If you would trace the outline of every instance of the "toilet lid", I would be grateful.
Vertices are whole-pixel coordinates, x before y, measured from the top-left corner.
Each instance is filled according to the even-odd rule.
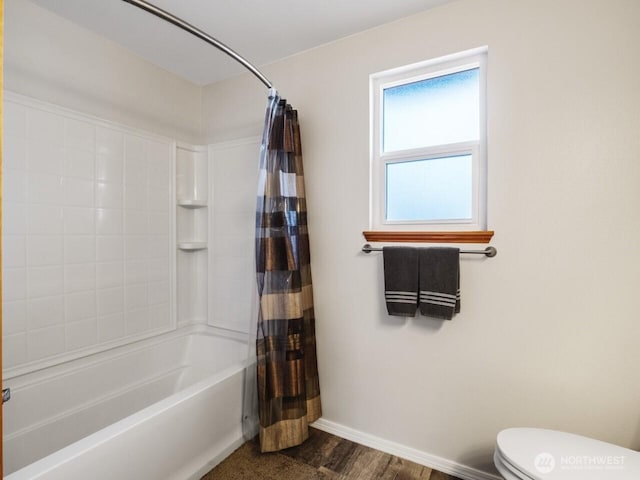
[[[533,428],[512,428],[500,432],[497,437],[497,452],[502,460],[510,466],[512,471],[522,473],[522,478],[531,478],[535,480],[597,480],[638,480],[640,476],[640,453],[615,445],[569,433]]]
[[[498,470],[505,480],[536,480],[509,463],[509,462],[502,458],[499,449],[496,448],[494,455],[494,464]]]

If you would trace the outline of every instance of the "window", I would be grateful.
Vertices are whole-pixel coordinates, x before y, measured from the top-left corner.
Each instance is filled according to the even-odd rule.
[[[426,62],[376,74],[371,76],[372,125],[371,168],[371,226],[373,230],[486,230],[486,47]]]

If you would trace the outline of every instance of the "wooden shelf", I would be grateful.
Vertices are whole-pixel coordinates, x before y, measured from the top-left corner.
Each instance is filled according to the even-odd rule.
[[[450,232],[436,231],[431,232],[427,231],[364,231],[363,234],[367,241],[372,242],[400,242],[423,243],[489,243],[494,234],[494,231],[454,231]]]

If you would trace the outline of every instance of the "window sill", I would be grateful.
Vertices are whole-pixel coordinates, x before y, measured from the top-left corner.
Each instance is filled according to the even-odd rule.
[[[363,234],[367,241],[372,242],[401,242],[424,243],[489,243],[494,234],[494,231],[435,231],[431,232],[427,231],[364,231]]]

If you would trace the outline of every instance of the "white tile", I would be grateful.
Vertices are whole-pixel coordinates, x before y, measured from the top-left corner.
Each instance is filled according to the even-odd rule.
[[[65,297],[64,320],[68,323],[96,317],[96,296],[94,291],[86,291],[88,292],[71,293],[66,295]]]
[[[96,261],[95,237],[91,236],[65,236],[64,241],[64,260],[65,264],[90,263]]]
[[[94,209],[89,207],[64,207],[63,214],[64,233],[68,235],[93,235],[95,232],[95,218]]]
[[[11,169],[22,170],[26,169],[26,107],[7,101],[3,103],[3,168],[7,170]]]
[[[170,203],[169,201],[170,197],[168,189],[152,188],[150,187],[148,190],[148,209],[151,211],[167,211],[170,207]]]
[[[2,285],[3,295],[3,302],[26,299],[26,268],[5,268],[2,273],[3,277]]]
[[[123,204],[123,187],[121,183],[106,182],[100,181],[96,183],[96,207],[115,208],[122,208]]]
[[[82,292],[80,291],[94,290],[96,286],[96,265],[92,263],[83,264],[64,265],[64,289],[65,293]]]
[[[143,187],[148,184],[148,180],[147,161],[142,158],[132,158],[126,157],[124,165],[124,183],[130,185],[138,185]]]
[[[148,160],[159,161],[170,161],[172,153],[172,144],[160,141],[150,140],[146,140],[146,155]]]
[[[38,172],[29,172],[27,175],[27,199],[29,203],[43,203],[52,206],[61,204],[63,199],[62,188],[62,180],[60,176]]]
[[[125,263],[125,284],[128,285],[138,284],[147,282],[147,260],[132,260]]]
[[[45,173],[55,175],[61,175],[63,171],[65,154],[64,148],[39,139],[30,141],[27,146],[27,170],[34,172]]]
[[[108,154],[118,156],[123,156],[124,152],[124,135],[119,131],[105,127],[97,126],[96,129],[96,152],[103,154]]]
[[[169,264],[168,259],[151,259],[147,261],[148,271],[148,277],[149,281],[169,281]]]
[[[3,302],[2,309],[2,324],[3,336],[24,332],[27,328],[27,302],[23,300],[18,301],[8,302]]]
[[[3,172],[3,191],[4,201],[17,202],[26,202],[27,198],[26,194],[27,182],[27,175],[25,171],[21,170],[13,170],[5,168]]]
[[[148,309],[142,309],[138,310],[130,311],[125,313],[125,330],[128,335],[139,333],[141,333],[149,329],[149,313]]]
[[[63,211],[62,207],[39,204],[40,205],[28,205],[28,222],[27,229],[29,234],[37,234],[58,235],[63,233]]]
[[[121,236],[98,236],[96,239],[96,260],[99,262],[105,262],[121,260],[123,259],[123,241]]]
[[[131,210],[148,210],[148,198],[147,189],[143,187],[136,185],[125,185],[124,190],[124,204],[126,209]]]
[[[64,142],[64,117],[53,113],[29,107],[27,110],[27,140],[29,144],[40,141],[55,145],[63,146]]]
[[[146,157],[146,141],[143,139],[137,136],[126,134],[125,137],[125,156],[127,160],[132,159],[140,159],[144,160]]]
[[[158,164],[166,165],[166,169],[170,169],[170,164],[172,152],[172,147],[169,143],[164,143],[148,140],[146,147],[146,157],[148,161]]]
[[[95,318],[69,324],[66,325],[66,340],[67,350],[75,350],[88,347],[97,343],[98,341],[98,327],[97,320]]]
[[[80,178],[64,177],[63,180],[63,201],[66,206],[93,207],[94,203],[94,184],[93,180]]]
[[[65,331],[64,326],[55,326],[32,331],[27,334],[27,340],[28,360],[33,361],[49,357],[63,353],[65,350]]]
[[[215,277],[220,279],[223,281],[226,279],[238,279],[248,277],[253,279],[253,267],[254,263],[253,258],[253,252],[247,252],[247,257],[234,257],[215,255],[214,253],[213,271]]]
[[[104,209],[100,208],[95,210],[96,224],[96,231],[97,235],[117,235],[122,234],[122,209]]]
[[[92,151],[82,150],[74,148],[66,148],[65,153],[63,173],[65,177],[78,177],[93,180],[95,175],[95,155]]]
[[[111,315],[98,318],[98,331],[99,341],[103,342],[120,338],[125,335],[124,320],[124,316],[121,312],[117,314]]]
[[[125,239],[125,258],[127,261],[134,260],[139,260],[147,258],[148,242],[146,236],[126,236]]]
[[[123,159],[120,157],[108,156],[110,155],[97,154],[96,173],[96,180],[119,183],[123,182]]]
[[[27,305],[28,330],[32,330],[56,325],[60,325],[64,323],[64,297],[60,295],[57,296],[47,297],[30,300]]]
[[[165,304],[154,305],[149,308],[149,316],[150,328],[156,329],[157,328],[164,328],[170,326],[170,314],[169,303]]]
[[[27,291],[29,298],[35,298],[39,297],[59,295],[63,293],[63,286],[64,278],[62,266],[53,266],[51,267],[33,267],[28,269],[28,280]]]
[[[216,210],[213,221],[214,227],[214,231],[220,232],[224,232],[225,235],[246,236],[253,237],[255,226],[255,213],[245,213],[221,211]]]
[[[148,231],[148,216],[145,211],[129,210],[124,210],[124,233],[128,235],[145,235]]]
[[[96,288],[100,289],[122,287],[124,283],[123,278],[123,262],[112,262],[110,263],[100,263],[96,264]]]
[[[27,145],[27,165],[29,170],[59,174],[62,172],[63,159],[64,131],[64,118],[58,115],[33,108],[27,110],[27,133],[26,137]]]
[[[254,247],[254,239],[250,236],[241,236],[219,235],[214,238],[214,251],[218,254],[223,256],[225,255],[241,257],[246,257],[248,253],[250,253]]]
[[[239,315],[240,303],[237,293],[231,288],[232,282],[226,282],[222,289],[216,289],[213,296],[214,312],[213,318],[215,318],[218,325],[229,325],[234,323],[235,319]]]
[[[3,214],[2,218],[3,234],[12,234],[23,235],[27,233],[27,228],[26,219],[27,209],[25,204],[9,202],[8,201],[3,203]]]
[[[25,333],[21,334],[3,336],[3,347],[2,351],[3,357],[3,368],[7,368],[17,366],[27,362],[27,337]]]
[[[26,239],[24,235],[4,235],[2,240],[3,258],[3,267],[8,268],[24,267],[26,264]]]
[[[92,124],[87,122],[69,118],[65,118],[65,146],[86,150],[93,151],[95,147],[95,128]]]
[[[125,311],[129,311],[148,307],[148,300],[147,287],[146,283],[141,285],[134,285],[125,287]]]
[[[149,213],[148,216],[148,233],[153,234],[161,234],[168,235],[170,231],[170,217],[169,213]]]
[[[34,266],[61,265],[63,262],[63,236],[38,235],[27,236],[27,266]]]
[[[147,254],[149,258],[165,258],[169,256],[169,241],[168,236],[164,235],[152,235],[148,237],[148,250]]]
[[[257,189],[257,185],[246,180],[241,180],[235,189],[231,187],[232,183],[231,179],[224,187],[220,186],[214,186],[214,194],[215,198],[212,202],[218,209],[235,213],[238,212],[251,212],[255,211],[255,197]]]
[[[164,303],[168,303],[170,298],[169,295],[169,282],[162,282],[160,283],[150,283],[148,286],[148,299],[149,305],[154,305]]]
[[[157,188],[166,189],[170,188],[171,182],[171,175],[168,162],[152,162],[150,161],[148,165],[149,170],[148,177],[149,185]]]
[[[124,302],[124,293],[122,287],[113,289],[97,290],[97,313],[99,317],[123,312]]]

